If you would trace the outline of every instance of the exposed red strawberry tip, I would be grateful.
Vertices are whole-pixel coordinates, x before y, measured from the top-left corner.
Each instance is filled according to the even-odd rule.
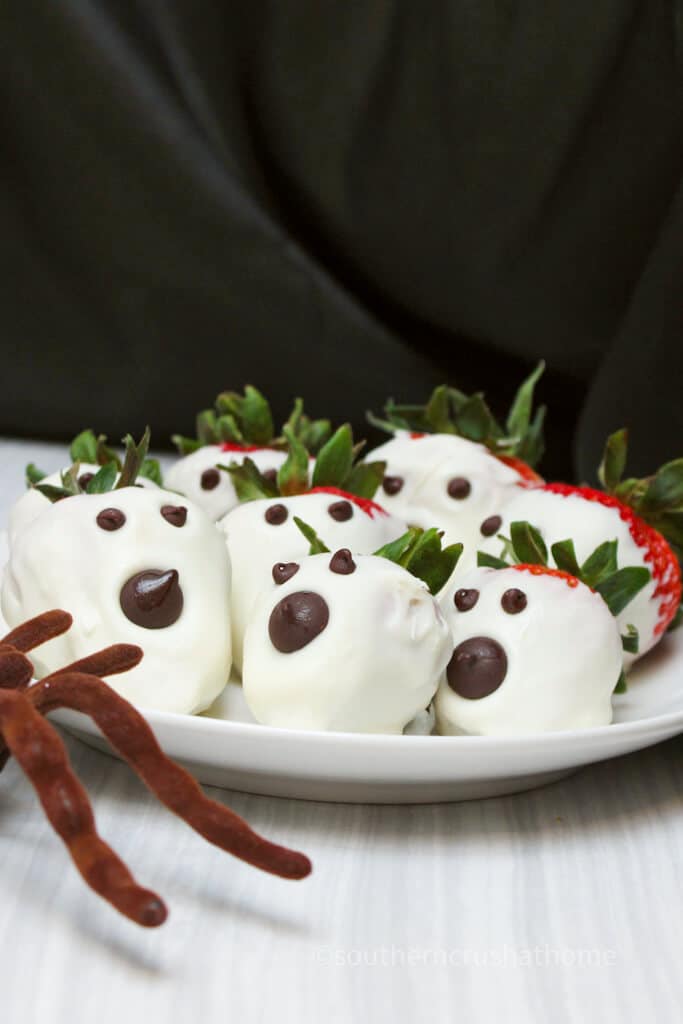
[[[568,586],[573,589],[577,587],[580,581],[574,576],[562,570],[556,569],[541,565],[535,564],[521,563],[509,566],[514,570],[527,572],[536,576],[550,576],[565,581]]]
[[[247,453],[258,451],[273,451],[278,450],[271,446],[265,445],[242,444],[231,442],[223,442],[220,446],[222,451],[227,451]]]
[[[346,499],[361,509],[367,515],[372,519],[377,515],[387,516],[388,514],[383,507],[371,500],[355,495],[333,486],[320,486],[311,489],[307,494],[324,493],[334,495]]]
[[[517,472],[524,481],[535,484],[543,484],[543,478],[530,466],[522,460],[514,456],[502,455],[497,455],[498,460],[502,462]]]
[[[595,488],[581,487],[560,483],[550,483],[542,486],[541,490],[564,496],[576,496],[590,502],[595,502],[617,511],[621,519],[628,525],[629,531],[635,543],[643,552],[644,561],[648,563],[656,586],[653,597],[660,599],[658,620],[654,631],[657,636],[662,634],[674,618],[680,604],[683,591],[680,566],[674,553],[665,538],[653,527],[647,523],[630,507],[615,497]]]

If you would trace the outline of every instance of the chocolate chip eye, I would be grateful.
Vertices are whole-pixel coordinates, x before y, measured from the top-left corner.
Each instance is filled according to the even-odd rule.
[[[484,520],[481,524],[480,529],[481,534],[486,537],[489,537],[497,533],[502,524],[502,517],[498,515],[493,515]]]
[[[275,486],[277,483],[277,470],[273,468],[266,470],[262,473],[263,478],[271,484]]]
[[[278,563],[273,566],[272,571],[272,576],[275,583],[279,585],[285,583],[299,571],[300,565],[294,562],[290,562],[288,563]]]
[[[77,478],[77,481],[82,490],[86,490],[88,485],[92,480],[94,478],[95,474],[91,472],[85,472]]]
[[[448,495],[455,500],[463,500],[467,498],[471,492],[471,484],[465,477],[454,477],[448,482],[447,489]]]
[[[287,508],[284,504],[278,503],[268,507],[265,511],[264,516],[266,521],[272,525],[280,525],[286,521],[289,513]]]
[[[517,614],[523,611],[527,606],[527,598],[524,592],[516,588],[511,588],[504,592],[501,599],[501,605],[504,611],[509,614]]]
[[[488,637],[475,637],[464,641],[457,646],[447,667],[448,684],[455,693],[464,698],[474,700],[483,698],[496,691],[506,677],[508,664],[506,653],[498,642]]]
[[[342,500],[331,504],[328,508],[328,514],[336,521],[342,522],[350,520],[353,515],[353,506],[348,500]]]
[[[479,598],[480,591],[474,589],[460,589],[455,592],[454,599],[455,606],[459,611],[464,612],[471,610],[476,604]]]
[[[99,512],[96,518],[96,522],[99,527],[105,531],[112,532],[121,528],[126,523],[126,516],[122,511],[116,508],[105,508]]]
[[[160,510],[161,515],[169,524],[179,528],[185,525],[187,518],[187,508],[183,506],[163,505]]]
[[[353,559],[351,552],[347,547],[339,550],[335,553],[330,561],[329,566],[330,571],[337,574],[348,575],[353,573],[357,567]]]
[[[398,494],[402,489],[404,485],[404,479],[400,476],[394,476],[388,475],[384,477],[382,485],[384,492],[388,495],[392,496]]]
[[[329,619],[329,608],[325,600],[316,593],[302,591],[287,595],[276,605],[270,616],[268,630],[272,644],[280,653],[291,653],[302,649],[318,636],[327,626]]]
[[[165,571],[149,569],[134,575],[123,585],[120,594],[120,605],[123,612],[130,621],[139,626],[150,629],[160,629],[173,625],[181,615],[184,601],[177,570],[173,569]]]
[[[214,468],[208,468],[201,474],[200,483],[203,490],[211,491],[217,487],[220,481],[220,472]]]

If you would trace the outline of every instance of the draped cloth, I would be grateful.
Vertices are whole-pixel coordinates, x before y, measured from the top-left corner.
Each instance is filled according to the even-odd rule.
[[[87,424],[115,438],[150,421],[157,441],[191,428],[193,411],[210,404],[217,390],[253,382],[269,394],[282,417],[293,394],[303,394],[312,413],[362,425],[366,408],[378,409],[385,397],[420,401],[437,381],[486,389],[494,406],[504,408],[521,376],[542,356],[549,365],[542,391],[549,403],[550,472],[591,477],[607,430],[631,425],[631,471],[643,472],[683,451],[683,0],[526,0],[368,0],[356,4],[327,0],[6,0],[0,7],[0,346],[3,356],[0,431],[66,438]]]

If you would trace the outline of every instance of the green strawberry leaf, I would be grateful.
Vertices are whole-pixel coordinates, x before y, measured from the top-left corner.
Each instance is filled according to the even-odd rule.
[[[432,595],[437,594],[447,582],[456,566],[463,549],[462,544],[455,544],[442,548],[442,532],[434,528],[426,530],[414,527],[393,542],[379,549],[374,555],[386,558],[400,565],[413,575],[426,583]]]
[[[671,509],[683,509],[683,457],[665,464],[659,469],[647,488],[642,499],[644,507],[650,512]]]
[[[558,569],[568,573],[573,576],[581,579],[581,571],[578,562],[573,541],[568,539],[551,545],[551,553]]]
[[[423,532],[421,528],[415,527],[411,527],[408,531],[395,540],[384,545],[373,553],[376,557],[382,557],[399,564],[404,565],[403,560],[413,549],[417,541]]]
[[[626,633],[621,636],[623,650],[628,653],[637,654],[639,651],[639,634],[637,628],[631,624],[627,624],[626,629]]]
[[[115,462],[112,461],[99,469],[86,486],[86,494],[94,494],[105,493],[113,490],[118,470]]]
[[[98,435],[96,443],[96,452],[95,463],[100,466],[106,465],[110,462],[114,461],[119,471],[122,465],[118,454],[113,448],[106,446],[107,439],[106,435]]]
[[[263,395],[253,386],[247,385],[244,390],[244,397],[241,410],[243,427],[242,432],[248,444],[267,445],[274,435],[274,425],[270,405]]]
[[[354,466],[344,482],[344,490],[359,497],[372,500],[383,480],[386,469],[386,462],[360,463]]]
[[[200,440],[188,438],[178,434],[173,434],[171,440],[181,456],[189,455],[201,448],[203,444]]]
[[[580,571],[579,578],[589,587],[596,589],[597,584],[611,576],[616,572],[618,567],[617,556],[618,540],[606,541],[599,545],[583,564]]]
[[[614,617],[618,616],[650,580],[650,571],[644,567],[636,566],[629,566],[618,570],[611,575],[597,583],[593,588],[603,597]]]
[[[39,483],[39,484],[34,485],[36,490],[53,503],[72,496],[71,492],[64,488],[56,485]]]
[[[529,430],[533,405],[533,399],[535,386],[545,370],[545,363],[542,359],[534,370],[520,386],[515,397],[506,422],[506,430],[508,437],[513,438],[523,439]]]
[[[157,459],[147,458],[143,460],[138,476],[148,479],[160,487],[163,487],[163,480],[160,463]]]
[[[214,444],[218,441],[217,428],[217,419],[213,409],[207,409],[199,412],[196,418],[196,428],[197,436],[202,445]]]
[[[86,429],[76,436],[71,443],[70,448],[70,455],[72,463],[79,462],[83,462],[93,464],[97,463],[97,437],[91,429]]]
[[[40,483],[48,475],[30,462],[25,468],[25,472],[26,482],[28,487],[34,486]]]
[[[353,441],[351,429],[349,424],[343,424],[323,447],[316,458],[312,483],[313,487],[340,486],[350,474],[353,463]]]
[[[330,550],[319,537],[314,529],[297,516],[293,516],[293,521],[310,545],[309,554],[313,555],[325,553],[329,553]]]
[[[477,551],[477,566],[498,569],[503,569],[511,567],[509,563],[503,559],[482,551]]]
[[[229,473],[239,501],[245,502],[278,496],[278,487],[265,477],[259,470],[251,458],[245,457],[242,462],[233,462],[228,465],[218,464],[218,469]]]
[[[441,385],[434,390],[425,408],[425,418],[431,432],[438,433],[453,433],[453,428],[448,390],[447,386]]]
[[[515,555],[521,563],[547,566],[548,551],[540,532],[528,522],[518,521],[510,524],[511,539]]]
[[[461,436],[472,441],[484,443],[489,440],[500,436],[501,432],[484,400],[482,393],[476,393],[469,398],[459,411],[456,420],[456,432]]]
[[[626,464],[628,445],[628,432],[625,428],[615,432],[608,437],[598,472],[599,479],[606,492],[612,494],[620,484]]]
[[[307,450],[289,428],[285,426],[284,433],[288,443],[288,452],[287,459],[278,470],[277,481],[279,493],[284,496],[299,494],[309,489],[309,463]]]
[[[622,694],[626,692],[628,688],[627,683],[626,675],[624,671],[622,671],[616,684],[614,688],[613,693],[618,694]]]
[[[228,443],[242,445],[245,443],[244,437],[238,426],[235,418],[230,414],[222,414],[215,419],[215,439],[217,443]]]
[[[137,445],[130,433],[122,439],[126,449],[124,461],[119,478],[114,489],[121,489],[125,487],[134,485],[141,468],[147,456],[150,439],[150,429],[148,425],[140,441]]]

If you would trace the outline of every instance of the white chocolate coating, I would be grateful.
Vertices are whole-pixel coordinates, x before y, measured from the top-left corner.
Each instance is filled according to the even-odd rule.
[[[14,504],[10,510],[8,522],[8,540],[11,547],[20,531],[38,516],[51,507],[52,502],[33,487],[29,487]],[[47,475],[41,483],[49,484],[57,486],[61,486],[61,471]],[[89,472],[96,474],[101,467],[95,464],[81,463],[79,475]],[[137,482],[143,487],[157,489],[157,484],[144,477],[138,477]],[[119,473],[115,479],[119,480]],[[70,466],[64,470],[69,470]]]
[[[258,500],[238,506],[218,524],[225,536],[233,568],[231,615],[232,627],[233,665],[239,673],[242,668],[242,650],[244,634],[260,591],[272,583],[271,571],[275,563],[300,559],[309,553],[309,545],[293,521],[295,515],[314,528],[322,540],[333,552],[345,546],[355,554],[370,554],[406,531],[405,522],[379,510],[371,516],[351,501],[353,512],[351,520],[340,522],[335,520],[327,513],[330,505],[344,499],[338,495],[327,493],[311,493],[297,496]],[[273,504],[283,504],[289,512],[286,521],[279,525],[272,525],[265,520],[265,513]]]
[[[612,716],[611,696],[622,669],[621,642],[617,624],[601,597],[579,582],[573,589],[565,579],[511,569],[473,569],[441,593],[440,606],[451,628],[455,646],[473,637],[490,637],[503,647],[508,660],[507,673],[497,690],[479,699],[466,699],[454,691],[444,677],[436,697],[437,730],[443,734],[509,735],[585,728],[610,724]],[[517,614],[509,614],[501,607],[501,596],[510,588],[520,589],[527,596],[528,606]],[[468,611],[458,611],[452,598],[459,587],[479,590],[478,602]]]
[[[463,542],[464,548],[456,573],[476,564],[476,551],[482,539],[480,528],[483,521],[496,514],[501,515],[505,504],[512,497],[521,478],[516,471],[494,456],[484,446],[453,435],[436,434],[413,438],[406,432],[399,432],[394,438],[374,450],[366,457],[367,461],[384,460],[387,464],[386,475],[402,477],[403,485],[398,494],[390,495],[381,490],[379,499],[386,509],[413,525],[428,528],[436,526],[444,531],[444,544]],[[470,483],[470,492],[465,498],[455,499],[448,494],[448,483],[459,476]]]
[[[225,452],[220,445],[207,445],[179,459],[165,475],[165,483],[168,488],[186,496],[202,508],[212,520],[217,521],[239,504],[230,473],[220,471],[220,480],[217,486],[210,490],[202,488],[201,479],[204,471],[219,465],[241,464],[246,457],[250,458],[262,473],[272,469],[278,470],[287,458],[287,452],[266,448],[243,452],[231,450]]]
[[[131,487],[103,494],[75,496],[56,503],[19,533],[11,550],[2,585],[2,613],[11,627],[51,608],[63,608],[75,618],[70,631],[37,649],[35,661],[38,677],[113,643],[124,642],[138,645],[145,651],[143,661],[131,671],[110,677],[109,684],[138,707],[183,713],[199,712],[210,704],[226,684],[230,670],[230,563],[221,534],[199,507],[164,490]],[[121,609],[120,590],[132,575],[150,569],[177,569],[184,604],[179,619],[167,628],[148,629],[131,622]],[[125,524],[115,531],[102,530],[95,521],[99,511],[114,507],[126,514]],[[188,517],[183,527],[173,526],[160,515],[162,505],[185,505]]]
[[[331,554],[303,557],[298,572],[283,585],[272,584],[262,593],[253,612],[245,638],[243,688],[248,705],[259,723],[277,727],[312,730],[398,734],[429,705],[450,655],[451,641],[448,627],[426,585],[389,560],[362,555],[355,558],[356,570],[347,576],[334,573],[329,568]],[[276,649],[269,637],[269,622],[273,609],[285,596],[300,591],[311,591],[321,596],[330,608],[328,626],[303,648],[286,654]]]
[[[566,496],[536,488],[524,489],[520,488],[514,498],[505,508],[500,532],[509,538],[509,523],[516,521],[528,521],[539,530],[548,548],[550,564],[555,565],[549,550],[552,544],[570,538],[574,541],[577,558],[580,565],[603,542],[616,539],[618,543],[617,556],[618,566],[644,566],[651,571],[651,566],[645,562],[643,550],[637,546],[630,533],[628,523],[621,519],[618,510],[572,495]],[[627,624],[633,624],[639,631],[639,655],[623,653],[623,662],[626,667],[652,647],[658,640],[655,630],[659,615],[659,601],[654,596],[656,581],[650,580],[617,618],[622,633],[626,632]],[[497,555],[501,553],[501,542],[495,538],[484,539],[478,549]]]

